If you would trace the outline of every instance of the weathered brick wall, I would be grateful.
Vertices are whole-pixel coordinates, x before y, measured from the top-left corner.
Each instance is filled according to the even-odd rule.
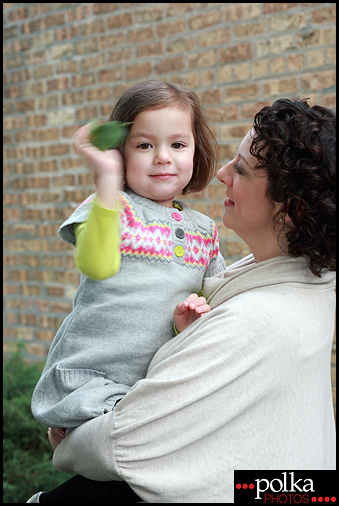
[[[4,222],[4,310],[4,350],[19,339],[24,339],[30,358],[44,358],[56,330],[71,309],[71,301],[80,280],[74,265],[72,248],[57,237],[58,226],[84,198],[94,191],[92,177],[72,150],[71,137],[75,130],[93,117],[105,120],[122,91],[138,81],[154,78],[178,82],[195,90],[200,96],[220,144],[220,164],[227,162],[235,153],[239,143],[250,127],[254,114],[263,106],[280,97],[310,97],[314,102],[331,108],[335,107],[335,24],[336,8],[334,3],[268,3],[246,4],[218,3],[91,3],[87,4],[69,3],[4,3],[4,10]],[[221,226],[225,188],[215,179],[207,190],[184,199],[194,208],[211,216],[218,224],[222,251],[228,263],[248,253],[246,245],[231,231]]]

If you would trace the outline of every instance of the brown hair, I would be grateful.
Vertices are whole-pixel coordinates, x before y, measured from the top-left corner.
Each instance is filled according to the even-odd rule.
[[[288,253],[295,257],[303,256],[307,259],[310,270],[318,276],[323,269],[336,270],[336,117],[331,110],[317,105],[309,106],[306,99],[299,100],[279,99],[270,106],[266,106],[255,116],[254,125],[255,134],[250,150],[251,154],[257,158],[259,167],[266,171],[268,182],[267,196],[271,201],[282,203],[283,207],[275,217],[276,223],[281,212],[287,213],[292,220],[294,226],[286,235],[288,242]]]
[[[195,93],[177,84],[154,80],[150,80],[144,82],[138,83],[127,90],[120,96],[109,117],[109,121],[133,122],[136,116],[140,113],[146,110],[159,109],[166,107],[177,108],[190,111],[192,119],[192,127],[195,143],[195,148],[193,174],[191,180],[182,191],[183,196],[188,193],[202,191],[208,184],[214,176],[216,172],[218,160],[218,146],[215,138],[208,125],[198,98]],[[123,145],[120,150],[123,151]]]

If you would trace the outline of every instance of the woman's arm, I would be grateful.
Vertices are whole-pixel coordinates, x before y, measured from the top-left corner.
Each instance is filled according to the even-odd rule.
[[[232,434],[226,435],[229,425],[242,411],[250,395],[245,372],[257,362],[258,358],[237,332],[236,339],[225,339],[225,333],[232,336],[232,321],[239,327],[238,314],[225,318],[224,308],[219,307],[200,318],[159,350],[150,365],[147,377],[137,382],[113,410],[76,428],[63,440],[54,453],[54,465],[59,470],[78,473],[90,479],[104,481],[124,479],[146,502],[200,502],[204,499],[214,502],[232,502],[233,484],[233,461],[228,446]],[[253,380],[252,385],[261,389],[263,385]]]

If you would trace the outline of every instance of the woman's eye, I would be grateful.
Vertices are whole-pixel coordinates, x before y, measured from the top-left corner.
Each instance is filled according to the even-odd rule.
[[[147,149],[153,146],[149,145],[151,144],[144,142],[146,143],[142,143],[137,146],[138,148],[143,149]]]
[[[235,171],[239,174],[243,174],[243,173],[240,166],[239,165],[238,163],[235,168]]]

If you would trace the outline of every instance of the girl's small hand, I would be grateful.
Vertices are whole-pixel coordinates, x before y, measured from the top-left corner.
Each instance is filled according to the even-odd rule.
[[[98,189],[98,196],[105,207],[114,209],[115,205],[117,191],[123,190],[124,169],[123,160],[121,153],[115,149],[102,151],[95,147],[89,140],[91,125],[87,124],[79,129],[73,136],[73,143],[74,149],[84,160],[87,166],[94,170],[94,181]]]
[[[97,176],[108,174],[123,175],[123,160],[120,152],[115,149],[102,151],[97,148],[90,142],[89,138],[91,126],[90,124],[86,124],[75,133],[73,137],[73,145],[76,153],[83,157],[88,166],[96,171]]]
[[[54,451],[61,442],[64,437],[65,439],[65,433],[66,429],[64,428],[49,428],[48,431],[48,438],[53,450]]]
[[[174,320],[177,331],[181,332],[186,329],[189,325],[199,318],[204,314],[208,313],[212,308],[206,303],[206,299],[204,297],[200,297],[196,294],[192,294],[183,302],[179,303],[176,307],[174,311]]]

